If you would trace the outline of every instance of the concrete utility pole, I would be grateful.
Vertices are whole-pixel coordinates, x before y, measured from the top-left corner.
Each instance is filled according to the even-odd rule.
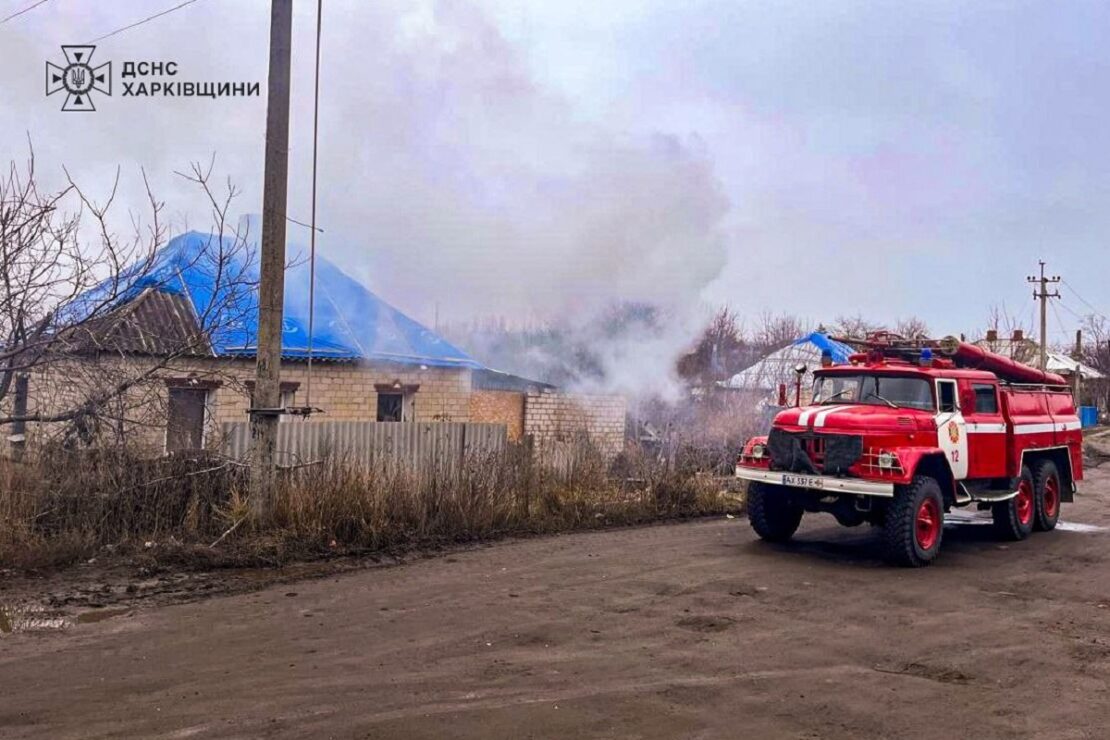
[[[1040,271],[1040,277],[1028,276],[1026,282],[1038,284],[1033,293],[1035,300],[1040,300],[1040,350],[1039,369],[1045,372],[1047,364],[1047,302],[1049,298],[1060,298],[1058,290],[1049,293],[1047,289],[1048,284],[1060,283],[1061,279],[1058,275],[1047,279],[1044,273],[1045,261],[1039,261]]]
[[[260,262],[259,307],[255,386],[250,418],[252,452],[250,490],[251,509],[256,518],[264,516],[270,509],[274,472],[277,423],[279,419],[286,228],[291,49],[292,0],[272,0],[264,175],[263,211]]]
[[[1083,355],[1082,350],[1082,329],[1076,329],[1076,335],[1074,352],[1073,356],[1077,364],[1074,379],[1073,377],[1074,387],[1073,393],[1076,406],[1080,404],[1081,381],[1082,383],[1081,373],[1082,359]]]

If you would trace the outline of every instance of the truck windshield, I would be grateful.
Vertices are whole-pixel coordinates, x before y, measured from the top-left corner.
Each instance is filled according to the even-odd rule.
[[[934,410],[934,405],[929,381],[925,379],[899,376],[865,375],[836,375],[817,376],[814,386],[813,404],[838,403],[852,403],[913,408],[923,410]]]

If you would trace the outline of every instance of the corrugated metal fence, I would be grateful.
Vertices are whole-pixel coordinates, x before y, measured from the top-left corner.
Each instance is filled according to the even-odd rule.
[[[366,465],[394,462],[419,471],[431,471],[461,464],[469,456],[481,456],[500,452],[506,445],[506,426],[498,424],[437,422],[426,423],[354,422],[324,421],[320,422],[295,421],[278,425],[277,451],[279,465],[292,465],[309,463],[328,457]],[[250,442],[249,422],[232,422],[222,424],[223,453],[235,459],[245,460],[249,456]]]

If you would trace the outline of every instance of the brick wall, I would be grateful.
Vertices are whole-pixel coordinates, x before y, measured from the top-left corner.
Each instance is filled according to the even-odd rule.
[[[627,405],[624,397],[613,395],[599,395],[571,394],[556,392],[527,393],[525,400],[524,419],[524,433],[532,435],[538,443],[568,440],[585,432],[609,457],[615,455],[623,448]]]
[[[317,419],[338,421],[377,420],[377,384],[416,387],[406,406],[407,419],[420,422],[443,421],[465,422],[470,420],[471,373],[469,369],[409,366],[386,363],[315,363],[312,370],[312,406],[325,410]],[[195,387],[208,388],[205,445],[217,445],[220,426],[224,421],[246,421],[250,395],[248,387],[254,376],[254,360],[198,359],[177,361],[111,404],[100,424],[99,435],[119,435],[136,447],[156,454],[164,450],[169,380],[176,384],[185,379],[195,380]],[[77,361],[39,368],[31,374],[28,392],[28,411],[49,413],[72,407],[100,388],[105,388],[150,366],[146,359],[94,361]],[[282,384],[297,383],[294,404],[305,405],[307,392],[307,365],[302,362],[285,362],[281,372]],[[63,431],[65,424],[28,424],[26,435],[30,446]],[[5,448],[11,427],[7,427],[0,445]],[[10,393],[4,406],[11,406]],[[295,424],[295,418],[282,417]]]
[[[406,411],[411,421],[447,421],[464,422],[470,420],[470,373],[469,369],[408,366],[380,363],[314,363],[312,370],[312,406],[322,408],[325,413],[318,419],[337,421],[377,420],[377,385],[418,386]],[[223,384],[213,395],[210,415],[217,424],[226,421],[244,421],[249,403],[249,394],[243,382],[253,378],[254,366],[252,362],[221,363],[226,374],[229,368],[239,382]],[[283,383],[299,383],[294,400],[296,405],[305,405],[307,395],[307,365],[302,362],[285,362],[282,367],[281,378]]]
[[[120,395],[110,393],[123,378],[136,378],[151,366],[144,359],[112,358],[95,362],[65,360],[33,368],[28,374],[27,413],[49,415],[62,413],[78,407],[89,399],[99,396],[116,395],[98,410],[95,416],[77,420],[49,423],[28,423],[24,433],[27,446],[32,447],[48,439],[59,439],[65,433],[78,433],[74,441],[82,442],[97,438],[125,439],[134,444],[139,451],[160,452],[164,445],[166,401],[165,381],[155,379],[139,383]],[[0,449],[7,450],[14,427],[9,425],[1,428]],[[0,407],[0,415],[13,412],[14,395],[10,392]]]
[[[471,394],[469,403],[470,421],[503,424],[507,427],[508,440],[515,441],[522,438],[524,426],[525,398],[524,393],[513,391],[474,390]]]

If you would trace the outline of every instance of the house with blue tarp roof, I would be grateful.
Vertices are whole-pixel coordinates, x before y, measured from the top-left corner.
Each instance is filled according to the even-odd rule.
[[[480,369],[483,365],[430,329],[402,313],[325,258],[316,257],[315,310],[310,348],[315,361],[375,361],[429,366]],[[193,231],[175,237],[157,254],[141,280],[137,280],[125,302],[148,288],[184,298],[197,317],[206,317],[214,305],[223,314],[234,314],[234,321],[224,316],[209,316],[211,355],[218,357],[254,357],[256,350],[259,292],[236,287],[258,282],[257,250],[237,248],[227,236],[217,245],[218,237]],[[303,250],[289,247],[290,262],[285,275],[282,357],[288,360],[307,359],[309,352],[309,291],[310,267]],[[88,301],[95,296],[85,296],[77,302]]]
[[[173,238],[147,261],[122,269],[120,278],[83,294],[63,307],[63,324],[76,322],[110,297],[114,304],[109,312],[83,328],[77,348],[95,361],[146,362],[158,367],[156,388],[143,388],[152,399],[128,405],[165,418],[135,420],[135,427],[155,430],[150,444],[172,450],[205,447],[223,422],[245,422],[251,399],[257,343],[259,262],[257,247],[229,237],[190,231]],[[309,331],[309,266],[303,249],[290,244],[284,285],[281,383],[283,408],[315,407],[323,412],[318,418],[331,421],[471,421],[471,395],[489,378],[502,384],[512,377],[489,369],[438,334],[394,307],[328,260],[317,255],[312,336]]]
[[[60,309],[61,325],[70,327],[70,359],[96,367],[109,379],[112,363],[156,370],[130,390],[113,422],[118,432],[159,452],[210,447],[231,422],[246,422],[252,402],[259,311],[257,246],[240,239],[191,231],[175,237],[148,259],[121,270],[116,278],[74,299]],[[509,438],[565,434],[574,429],[608,437],[607,446],[618,450],[623,440],[623,400],[598,403],[601,412],[570,413],[577,401],[549,385],[489,368],[443,337],[393,306],[323,256],[316,259],[314,309],[310,328],[309,293],[310,268],[305,249],[290,244],[284,286],[281,379],[281,407],[286,410],[318,409],[312,420],[375,422],[479,422],[505,424]],[[74,378],[57,373],[29,385],[27,402],[34,408],[47,408],[63,385],[75,386]],[[282,422],[293,422],[304,415],[281,413]]]

